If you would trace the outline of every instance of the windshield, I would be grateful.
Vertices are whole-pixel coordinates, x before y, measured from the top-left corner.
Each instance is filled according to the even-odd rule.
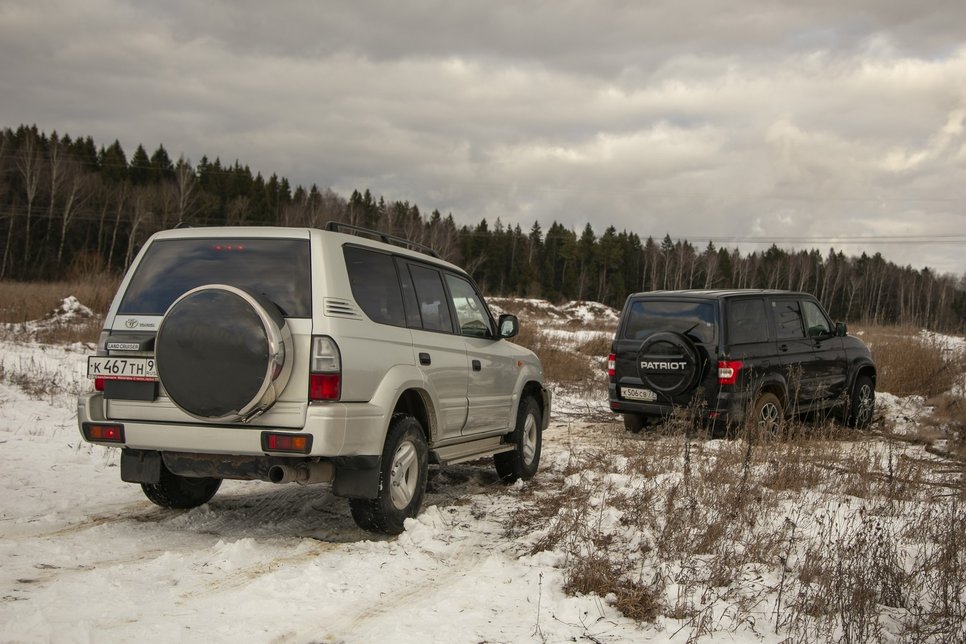
[[[671,331],[684,334],[697,341],[704,343],[712,343],[715,339],[715,309],[713,303],[708,301],[656,300],[635,300],[631,304],[623,324],[622,337],[626,339],[641,339],[653,333],[663,331]]]
[[[209,284],[224,284],[248,290],[265,296],[277,305],[286,317],[311,317],[310,280],[310,248],[308,240],[282,239],[218,238],[214,239],[173,239],[156,241],[150,246],[135,272],[126,291],[118,312],[125,315],[163,315],[171,304],[182,294],[196,287]]]

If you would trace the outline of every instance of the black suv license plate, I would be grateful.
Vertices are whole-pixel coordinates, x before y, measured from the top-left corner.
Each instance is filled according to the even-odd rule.
[[[656,393],[649,389],[640,388],[622,387],[621,392],[622,396],[627,399],[647,401],[650,402],[656,401],[657,397]]]

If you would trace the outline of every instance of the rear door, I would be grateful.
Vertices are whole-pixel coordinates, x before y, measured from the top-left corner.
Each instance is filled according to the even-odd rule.
[[[748,380],[742,386],[748,386],[754,389],[761,380],[770,374],[779,366],[775,356],[776,344],[765,301],[762,297],[727,299],[725,307],[726,359],[741,361]]]
[[[634,402],[647,402],[687,404],[698,387],[703,385],[706,392],[713,391],[718,372],[710,366],[716,363],[717,324],[716,302],[707,299],[646,297],[628,301],[614,343],[616,396]]]

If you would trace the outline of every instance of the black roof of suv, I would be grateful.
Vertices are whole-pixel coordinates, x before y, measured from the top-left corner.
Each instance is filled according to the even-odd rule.
[[[675,406],[693,406],[706,421],[736,424],[750,417],[760,424],[774,426],[793,413],[820,410],[837,410],[851,425],[864,426],[871,422],[876,372],[869,350],[860,339],[848,335],[845,324],[834,323],[812,295],[788,290],[722,290],[656,291],[629,295],[622,310],[608,363],[610,409],[623,415],[626,428],[634,432],[669,415]]]

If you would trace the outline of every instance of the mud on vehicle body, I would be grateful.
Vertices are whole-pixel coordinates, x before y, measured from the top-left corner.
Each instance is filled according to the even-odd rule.
[[[636,432],[669,416],[676,407],[691,407],[704,421],[721,426],[741,424],[749,415],[758,425],[773,427],[792,414],[835,409],[852,426],[866,427],[872,418],[876,372],[869,350],[860,339],[848,335],[844,323],[833,324],[821,305],[810,294],[773,290],[700,291],[694,290],[640,293],[629,296],[623,308],[608,361],[610,410],[622,414],[627,430]]]
[[[539,360],[533,353],[509,341],[520,325],[512,314],[494,318],[471,278],[462,269],[403,239],[343,224],[330,224],[326,230],[274,228],[192,228],[161,232],[149,239],[126,275],[108,313],[95,356],[89,357],[88,370],[97,391],[78,398],[79,426],[86,441],[122,447],[121,479],[141,484],[147,497],[159,505],[186,508],[208,502],[224,478],[275,482],[331,483],[334,494],[351,499],[353,517],[364,528],[393,533],[420,510],[429,463],[449,464],[493,455],[501,479],[532,478],[539,464],[541,435],[549,419],[550,401]]]

